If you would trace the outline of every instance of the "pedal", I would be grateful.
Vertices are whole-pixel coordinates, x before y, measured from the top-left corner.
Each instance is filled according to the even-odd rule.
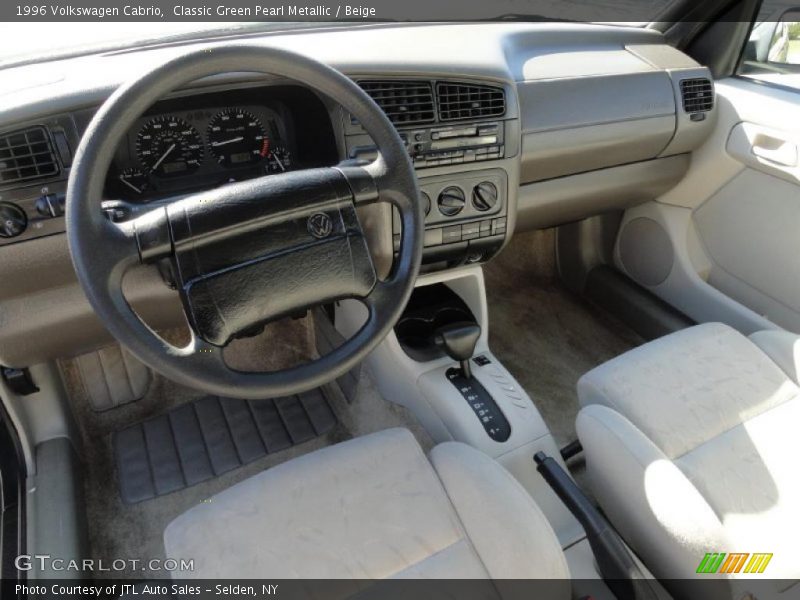
[[[146,393],[152,380],[152,373],[147,367],[118,344],[114,344],[93,352],[79,356],[76,360],[78,370],[92,409],[98,412],[106,411],[141,399]]]

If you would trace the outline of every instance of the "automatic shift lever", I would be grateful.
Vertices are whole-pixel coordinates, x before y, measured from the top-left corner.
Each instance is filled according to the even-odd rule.
[[[434,334],[434,342],[451,358],[460,362],[460,369],[450,367],[446,369],[444,375],[474,414],[490,438],[499,443],[507,441],[511,434],[511,426],[506,417],[491,395],[476,378],[472,377],[470,362],[481,333],[481,327],[473,322],[460,322],[440,327]]]
[[[451,358],[460,362],[461,369],[464,377],[468,379],[473,378],[469,362],[472,357],[481,332],[480,326],[472,322],[459,322],[440,327],[434,334],[434,342]]]

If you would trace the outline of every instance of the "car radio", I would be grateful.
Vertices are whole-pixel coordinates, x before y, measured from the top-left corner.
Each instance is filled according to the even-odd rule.
[[[401,132],[401,137],[406,145],[415,167],[420,168],[474,162],[502,158],[504,154],[504,130],[501,122],[490,122],[475,124],[432,127]]]
[[[487,122],[473,124],[406,129],[399,131],[400,136],[407,148],[415,168],[420,168],[477,162],[505,158],[503,122]],[[371,145],[355,146],[350,150],[350,158],[369,161],[375,157],[375,146]]]

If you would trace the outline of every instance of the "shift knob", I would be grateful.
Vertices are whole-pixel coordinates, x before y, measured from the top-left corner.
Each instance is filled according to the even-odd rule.
[[[463,375],[468,378],[472,376],[469,361],[472,357],[481,332],[480,326],[472,322],[459,322],[440,327],[434,334],[434,342],[451,358],[460,362]]]

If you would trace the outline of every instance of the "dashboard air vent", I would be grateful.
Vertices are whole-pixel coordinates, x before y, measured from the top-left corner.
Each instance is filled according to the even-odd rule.
[[[691,114],[694,113],[707,112],[713,109],[714,103],[714,94],[712,82],[708,79],[704,78],[698,78],[694,79],[685,79],[680,82],[680,86],[684,111]]]
[[[505,98],[503,90],[499,88],[482,85],[455,83],[437,83],[438,106],[440,119],[444,121],[493,117],[498,117],[505,114]]]
[[[364,90],[381,108],[395,125],[407,125],[434,122],[434,103],[431,83],[424,81],[397,80],[395,81],[360,81],[359,84]]]
[[[0,135],[0,185],[55,175],[59,170],[58,164],[55,158],[47,132],[44,127],[35,127],[27,129]]]

